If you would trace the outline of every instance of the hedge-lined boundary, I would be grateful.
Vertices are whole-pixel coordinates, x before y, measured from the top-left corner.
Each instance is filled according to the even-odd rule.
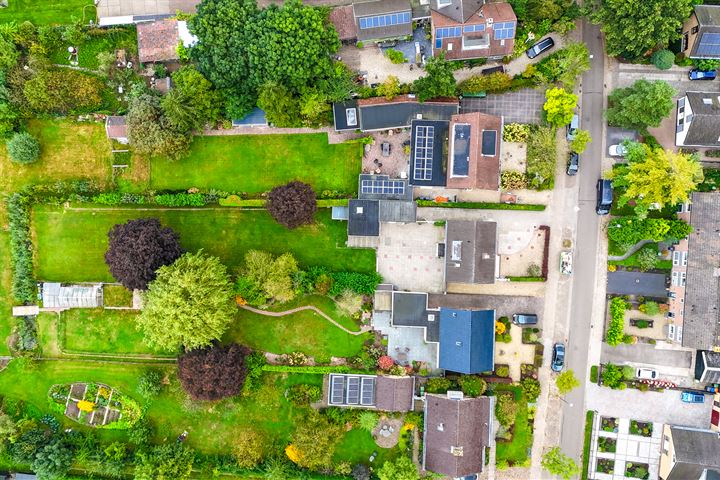
[[[33,246],[31,236],[31,220],[30,209],[32,204],[28,198],[19,193],[15,193],[8,198],[7,202],[10,237],[11,266],[13,270],[11,292],[16,301],[25,304],[33,301],[36,287],[33,272]]]
[[[220,206],[231,207],[247,207],[264,208],[267,201],[264,199],[247,199],[225,198],[220,198],[218,202]],[[340,206],[347,206],[349,202],[349,199],[317,199],[317,208],[326,208]]]
[[[449,208],[472,209],[510,210],[540,211],[544,211],[546,207],[545,205],[535,204],[520,204],[504,203],[482,202],[437,202],[430,200],[417,200],[418,207],[432,207]]]
[[[506,278],[511,282],[544,282],[547,280],[546,279],[542,277],[524,276],[507,276]]]
[[[549,266],[549,254],[550,232],[550,227],[546,225],[541,225],[538,229],[545,232],[543,252],[543,257],[541,269],[541,275],[544,280],[547,280],[548,276]]]
[[[332,366],[298,366],[276,365],[269,365],[265,364],[262,368],[263,371],[273,372],[290,373],[326,374],[337,373],[348,373],[357,374],[376,375],[375,371],[364,370],[358,369],[354,369],[344,365]]]

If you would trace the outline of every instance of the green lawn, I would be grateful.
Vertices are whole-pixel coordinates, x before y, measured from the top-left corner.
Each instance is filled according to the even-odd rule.
[[[299,135],[268,135],[212,136],[195,137],[188,157],[173,162],[163,159],[153,159],[151,166],[151,188],[159,190],[168,189],[187,189],[192,187],[251,193],[261,193],[292,180],[301,180],[313,186],[318,194],[324,190],[336,190],[340,192],[353,193],[357,191],[357,177],[361,170],[362,145],[358,143],[329,145],[326,134],[303,134]]]
[[[638,257],[641,251],[646,250],[651,250],[657,253],[658,249],[658,243],[652,243],[644,246],[639,250],[624,260],[618,261],[608,261],[608,265],[618,265],[628,267],[640,267],[638,260]],[[661,269],[668,270],[672,269],[672,260],[658,260],[655,269]],[[612,255],[621,255],[623,254],[614,242],[609,241],[609,249],[612,249]]]
[[[503,385],[499,384],[495,386],[495,392],[508,391],[513,392],[515,399],[519,406],[513,429],[513,435],[511,441],[498,440],[496,444],[496,461],[506,460],[511,466],[515,464],[521,464],[529,458],[529,450],[532,445],[532,428],[528,423],[528,406],[521,387],[510,385]]]
[[[292,301],[286,303],[273,305],[267,309],[276,312],[290,310],[302,306],[314,306],[319,309],[332,318],[341,325],[352,331],[359,331],[359,323],[355,321],[338,307],[336,302],[331,298],[327,296],[315,295],[307,295],[299,297]]]
[[[173,352],[167,352],[149,347],[143,342],[143,334],[137,330],[135,319],[138,312],[118,310],[107,310],[100,308],[98,309],[75,309],[66,311],[61,314],[61,327],[59,331],[64,352],[73,353],[112,353],[119,354],[172,355]]]
[[[582,467],[582,471],[581,478],[587,478],[590,460],[590,453],[592,434],[592,429],[594,418],[594,411],[587,411],[584,432],[584,443],[583,450]]]
[[[316,224],[291,231],[279,225],[263,210],[251,211],[227,208],[184,210],[100,209],[85,211],[65,211],[62,207],[38,206],[34,209],[33,225],[35,229],[36,259],[36,275],[38,279],[61,281],[113,281],[103,258],[107,247],[107,233],[115,224],[142,217],[156,217],[179,233],[183,248],[191,252],[203,248],[206,252],[217,256],[233,271],[244,262],[244,254],[251,249],[264,249],[276,254],[292,252],[303,266],[323,265],[335,270],[350,270],[368,273],[375,270],[375,251],[368,249],[350,249],[343,246],[346,239],[346,222],[330,220],[330,209],[324,209],[318,213]]]
[[[337,446],[333,458],[335,462],[347,461],[353,464],[360,463],[369,464],[369,458],[373,452],[377,452],[377,457],[374,462],[374,465],[381,465],[387,461],[392,460],[399,456],[400,452],[397,447],[386,449],[378,447],[371,435],[368,431],[362,429],[354,428],[346,433],[345,437]]]
[[[53,24],[66,24],[70,23],[75,19],[83,21],[86,23],[91,19],[96,20],[96,12],[93,0],[8,0],[8,7],[0,9],[0,23],[10,22],[13,21],[19,24],[25,21],[31,21],[34,25]],[[83,8],[87,5],[84,11],[84,18],[83,15]]]
[[[87,41],[79,45],[75,45],[78,51],[78,63],[80,67],[87,68],[94,70],[98,70],[98,64],[97,55],[102,52],[114,53],[116,49],[124,49],[128,57],[137,54],[137,40],[136,29],[133,27],[112,27],[112,28],[94,31]],[[61,42],[57,49],[50,52],[49,56],[52,63],[56,64],[69,65],[70,61],[67,49],[70,45],[70,43]]]
[[[257,314],[240,309],[230,328],[223,337],[223,342],[235,341],[253,348],[278,354],[282,354],[300,351],[323,362],[329,362],[330,356],[343,357],[350,357],[360,353],[364,342],[370,338],[370,334],[352,335],[343,331],[313,311],[304,311],[281,317],[274,317]]]
[[[11,332],[14,322],[12,315],[12,301],[10,296],[11,280],[11,272],[9,250],[9,233],[4,231],[0,231],[0,355],[9,355],[9,350],[6,341]]]

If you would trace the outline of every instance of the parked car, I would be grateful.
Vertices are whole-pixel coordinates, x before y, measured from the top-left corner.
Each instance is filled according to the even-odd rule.
[[[613,197],[612,180],[599,179],[597,183],[597,189],[596,212],[599,215],[605,215],[609,214],[612,205]]]
[[[533,59],[542,53],[548,50],[554,46],[554,41],[551,37],[547,37],[535,44],[526,51],[527,58]]]
[[[681,395],[681,401],[688,403],[704,403],[705,397],[703,394],[687,391],[683,391]]]
[[[381,150],[382,156],[387,157],[391,156],[391,144],[388,142],[383,142],[381,145]]]
[[[613,144],[615,145],[612,145],[608,148],[608,152],[609,156],[614,157],[624,157],[627,152],[627,148],[624,145],[620,144]]]
[[[572,141],[575,137],[579,128],[579,115],[574,114],[572,118],[571,122],[567,127],[566,137],[568,141]]]
[[[512,322],[517,325],[521,326],[530,325],[535,325],[538,323],[538,319],[537,315],[533,314],[514,314],[512,318]]]
[[[636,377],[640,379],[644,379],[651,380],[657,378],[657,373],[655,370],[648,368],[637,368],[636,373]]]
[[[709,71],[703,71],[698,69],[694,69],[689,71],[688,76],[689,80],[713,80],[717,77],[717,73],[715,70]]]
[[[501,65],[493,67],[492,67],[481,70],[481,75],[489,75],[495,73],[504,73],[504,67]]]
[[[567,167],[566,171],[567,175],[572,176],[576,175],[578,173],[579,165],[579,154],[575,152],[571,152],[569,156]]]
[[[562,372],[564,365],[565,347],[563,343],[556,343],[553,348],[552,360],[551,365],[552,370],[556,372]]]
[[[572,252],[568,251],[562,251],[560,255],[560,269],[562,274],[567,275],[571,275],[572,273],[573,265]]]

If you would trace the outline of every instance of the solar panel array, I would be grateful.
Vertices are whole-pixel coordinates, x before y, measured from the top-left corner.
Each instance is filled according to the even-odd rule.
[[[697,48],[696,54],[706,56],[720,56],[720,33],[703,33],[701,37],[700,42]]]
[[[413,179],[417,180],[432,180],[434,136],[434,126],[417,126],[415,130],[414,165]]]
[[[411,23],[411,12],[404,12],[402,13],[381,15],[369,17],[363,17],[359,19],[359,24],[361,29],[366,29],[390,26],[407,24]]]
[[[496,40],[509,39],[514,38],[515,34],[515,22],[499,22],[494,24],[493,29],[494,33],[494,37]]]
[[[483,32],[486,28],[485,24],[478,24],[476,25],[468,25],[463,27],[463,33]]]
[[[331,375],[330,394],[329,404],[334,405],[352,405],[371,406],[375,405],[375,377],[368,377],[341,375]]]
[[[402,180],[361,180],[361,193],[366,194],[376,194],[399,195],[403,195],[405,191],[405,182]]]
[[[461,37],[462,27],[456,27],[436,28],[436,39],[448,38]]]

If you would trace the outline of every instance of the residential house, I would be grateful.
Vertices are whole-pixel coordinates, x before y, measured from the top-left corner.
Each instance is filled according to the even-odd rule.
[[[720,436],[715,431],[666,425],[663,428],[659,473],[659,479],[664,480],[694,480],[716,478],[720,473]]]
[[[705,147],[720,147],[720,94],[716,92],[704,92],[688,91],[684,97],[677,100],[677,107],[675,145],[680,146]]]
[[[352,5],[357,37],[359,42],[406,37],[412,35],[412,12],[409,0],[373,0],[371,1],[356,2]]]
[[[695,379],[704,384],[720,384],[720,352],[704,351],[699,350],[696,352],[695,371]]]
[[[692,195],[692,210],[690,214],[690,223],[694,231],[689,235],[684,307],[684,313],[682,323],[682,345],[697,350],[720,351],[720,277],[720,196],[716,193],[703,193],[697,192]]]
[[[198,39],[190,33],[186,21],[179,21],[174,18],[169,18],[150,22],[138,23],[137,28],[138,56],[141,63],[169,62],[178,61],[179,57],[177,50],[180,42],[186,47],[190,47],[197,43]]]
[[[447,60],[458,60],[479,58],[500,59],[513,53],[517,19],[509,3],[501,2],[487,2],[483,0],[430,0],[431,6],[433,55],[436,56],[443,52]]]
[[[439,355],[439,367],[443,370],[466,374],[476,374],[494,370],[495,322],[495,310],[461,310],[445,308],[440,308],[439,336],[440,340]]]
[[[96,6],[99,26],[108,26],[148,22],[176,16],[178,11],[185,13],[195,13],[197,6],[201,0],[134,0],[130,1],[122,0],[96,0]]]
[[[447,220],[446,225],[446,268],[445,278],[446,284],[452,283],[475,284],[492,284],[497,276],[499,268],[499,260],[497,254],[497,222],[479,221]]]
[[[352,5],[347,5],[345,6],[339,6],[331,10],[328,20],[334,27],[342,43],[351,43],[357,39],[357,28]]]
[[[476,112],[454,115],[448,120],[412,120],[410,176],[410,184],[420,187],[442,187],[462,189],[475,189],[498,190],[499,184],[503,121],[501,117]]]
[[[713,397],[713,403],[711,413],[711,421],[710,430],[720,433],[720,393],[715,393]]]
[[[390,100],[380,97],[333,103],[334,125],[336,131],[351,131],[360,130],[365,132],[389,130],[399,128],[409,128],[413,120],[442,120],[449,121],[451,117],[459,112],[459,102],[457,98],[433,99],[420,103],[414,95],[402,95]]]
[[[682,333],[683,325],[688,257],[688,248],[689,242],[687,237],[678,241],[672,248],[672,257],[671,284],[668,290],[668,301],[669,309],[667,314],[668,318],[668,341],[682,343]],[[678,218],[690,223],[691,202],[679,205],[677,212]]]
[[[490,445],[492,426],[492,416],[493,402],[490,397],[465,398],[462,392],[450,392],[445,395],[425,394],[425,400],[422,469],[453,478],[460,478],[476,475],[482,472],[485,462],[485,448]]]
[[[696,5],[693,12],[688,20],[683,24],[680,42],[680,53],[684,53],[687,57],[695,59],[720,59],[720,6],[716,5]]]
[[[128,133],[128,129],[125,116],[108,116],[105,123],[106,135],[108,139],[115,140],[122,144],[129,144]]]
[[[342,374],[332,374],[325,376],[324,383],[324,396],[327,406],[365,408],[391,412],[407,412],[413,410],[414,402],[415,381],[413,377]]]

